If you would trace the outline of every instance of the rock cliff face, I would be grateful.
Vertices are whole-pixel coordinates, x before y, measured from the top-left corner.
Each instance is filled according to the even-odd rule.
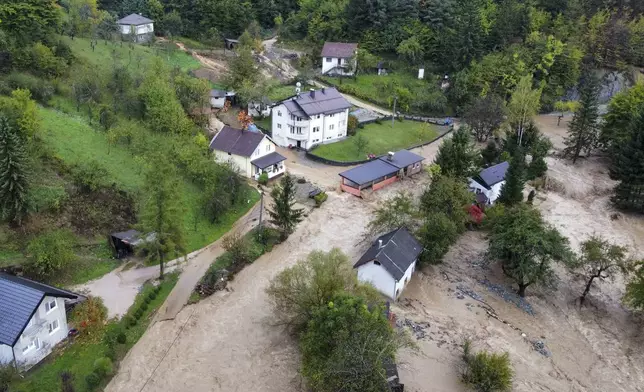
[[[629,88],[633,85],[633,80],[637,80],[637,75],[634,74],[640,71],[626,72],[604,69],[602,70],[598,71],[598,75],[601,79],[602,82],[599,97],[599,104],[607,104],[614,95]],[[579,94],[576,88],[572,88],[565,96],[565,100],[579,100]]]

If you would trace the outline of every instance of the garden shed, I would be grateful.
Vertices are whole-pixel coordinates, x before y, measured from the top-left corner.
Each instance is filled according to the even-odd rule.
[[[424,158],[407,150],[402,150],[395,153],[391,152],[386,156],[375,159],[356,167],[343,172],[339,174],[341,178],[341,190],[362,198],[362,191],[369,189],[377,190],[407,176],[412,175],[421,171]]]
[[[113,250],[114,256],[119,259],[135,253],[140,246],[154,239],[156,233],[151,233],[144,237],[139,231],[131,229],[127,231],[114,233],[110,234],[108,241]]]

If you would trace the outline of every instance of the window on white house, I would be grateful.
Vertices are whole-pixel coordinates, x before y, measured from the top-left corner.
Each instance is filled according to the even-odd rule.
[[[342,137],[343,135],[344,134],[340,133],[339,132],[338,137]]]
[[[41,348],[40,347],[40,343],[38,338],[32,338],[22,350],[23,355],[24,354],[32,350]]]
[[[329,130],[333,130],[334,128],[334,124],[330,124],[332,125],[329,125]]]
[[[332,62],[332,58],[328,57],[326,58],[326,62]]]
[[[317,117],[315,118],[320,119],[321,115],[317,115]]]
[[[296,133],[294,131],[294,127],[290,125],[289,124],[289,129],[291,134],[292,134]]]
[[[278,123],[277,126],[278,129],[281,129],[281,127],[282,129],[281,124]]]
[[[339,123],[339,127],[340,125],[341,127],[345,125],[346,121],[345,120],[341,120]]]
[[[313,127],[313,132],[319,132],[320,128],[318,127]]]
[[[57,308],[57,304],[56,299],[51,299],[53,300],[48,301],[45,305],[46,312],[48,313]]]
[[[329,114],[328,117],[334,117],[335,115],[335,113],[331,114]]]
[[[269,143],[266,147],[266,151],[268,152],[269,150],[270,152],[271,146]]]
[[[297,134],[301,134],[299,135],[303,134],[302,129],[302,127],[297,127]]]
[[[281,117],[282,116],[281,111],[278,110],[277,113],[277,115]]]
[[[48,324],[48,328],[49,334],[52,334],[59,330],[60,327],[59,322],[56,318],[55,320],[54,320]]]
[[[379,261],[375,260],[374,263],[376,265],[381,265],[381,263]]]

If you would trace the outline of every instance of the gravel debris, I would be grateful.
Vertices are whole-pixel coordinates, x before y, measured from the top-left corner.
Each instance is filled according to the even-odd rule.
[[[506,301],[514,304],[520,309],[533,316],[535,315],[532,305],[512,291],[510,291],[504,287],[490,282],[486,279],[478,282],[487,287],[489,291],[493,292],[498,295]]]
[[[457,285],[457,289],[462,293],[460,297],[458,294],[457,293],[457,298],[462,299],[461,297],[463,294],[468,296],[478,301],[483,301],[483,298],[478,294],[469,288],[462,285]]]
[[[410,319],[406,318],[403,320],[400,319],[396,320],[396,328],[402,328],[406,327],[410,329],[413,335],[418,340],[423,339],[429,335],[426,329],[430,328],[430,322],[415,322]]]
[[[538,352],[544,356],[548,358],[552,356],[551,352],[549,350],[546,346],[544,342],[540,340],[536,340],[531,342],[534,349]]]

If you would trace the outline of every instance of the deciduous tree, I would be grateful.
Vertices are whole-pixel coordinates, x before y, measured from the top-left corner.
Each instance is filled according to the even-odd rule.
[[[541,89],[533,89],[533,81],[532,76],[524,76],[519,81],[512,93],[508,107],[508,121],[512,132],[516,133],[518,137],[518,145],[522,144],[524,132],[532,118],[538,111],[540,107]]]
[[[492,135],[495,130],[499,128],[505,119],[506,111],[505,102],[497,95],[492,94],[475,99],[473,103],[467,107],[463,115],[464,122],[468,124],[474,132],[478,141],[482,142],[486,141]]]
[[[419,213],[418,208],[411,193],[400,191],[394,197],[385,200],[380,203],[376,209],[367,227],[366,239],[370,240],[374,237],[404,226],[413,231],[414,231],[417,225],[416,223]]]
[[[143,191],[143,199],[141,203],[141,211],[139,219],[142,230],[146,235],[150,234],[145,245],[149,259],[160,262],[160,280],[164,277],[164,264],[168,256],[176,256],[185,253],[185,242],[183,220],[183,204],[180,190],[182,186],[178,180],[176,170],[171,161],[160,155],[156,161],[146,169]]]
[[[586,297],[590,290],[595,279],[603,280],[608,279],[614,279],[615,275],[620,272],[624,273],[628,272],[629,265],[630,261],[627,256],[627,248],[610,242],[600,236],[594,235],[581,244],[581,254],[577,261],[573,266],[585,275],[587,282],[584,290],[580,298],[580,302],[583,306]]]
[[[465,126],[461,126],[458,130],[454,132],[452,137],[443,141],[440,146],[434,162],[440,166],[443,174],[449,175],[458,178],[464,179],[471,175],[475,168],[475,161],[478,154],[474,147],[470,134],[470,129]]]
[[[445,214],[449,219],[455,223],[459,233],[463,231],[468,220],[467,208],[471,205],[474,200],[473,193],[468,190],[465,182],[459,180],[445,175],[440,175],[437,179],[433,180],[429,187],[425,190],[421,197],[421,211],[424,216],[428,216],[439,213]]]
[[[533,284],[546,283],[550,281],[553,274],[551,266],[551,261],[569,261],[572,257],[568,244],[568,240],[564,237],[554,228],[545,223],[539,211],[525,204],[520,204],[511,208],[506,209],[504,213],[497,216],[491,224],[490,241],[488,252],[491,259],[500,261],[503,272],[518,284],[518,293],[521,297],[525,296],[526,288]]]

